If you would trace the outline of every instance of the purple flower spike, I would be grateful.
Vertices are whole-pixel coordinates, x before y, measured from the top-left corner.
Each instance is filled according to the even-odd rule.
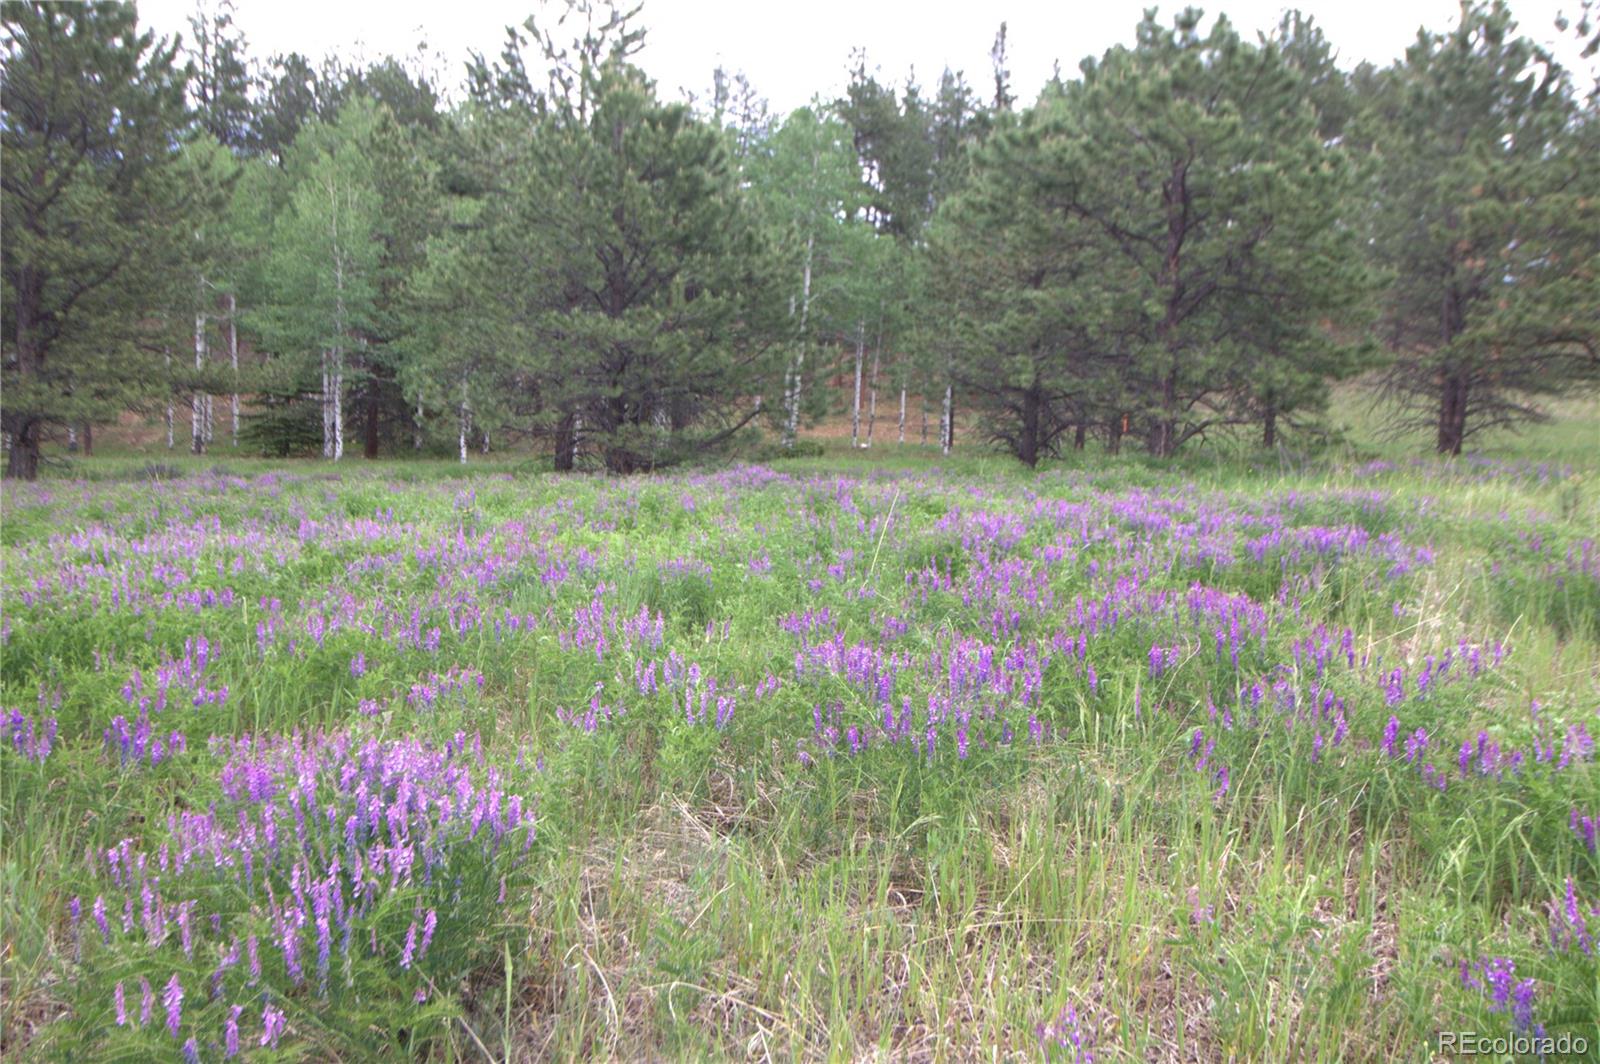
[[[166,1025],[172,1037],[177,1038],[182,1021],[182,1004],[184,993],[178,974],[174,972],[166,985],[163,995],[163,1004],[166,1011]]]

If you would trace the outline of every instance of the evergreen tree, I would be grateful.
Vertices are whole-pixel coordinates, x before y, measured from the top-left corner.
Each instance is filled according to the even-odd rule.
[[[1381,385],[1394,404],[1396,429],[1430,428],[1439,453],[1459,454],[1469,437],[1488,428],[1509,427],[1543,416],[1537,399],[1600,380],[1593,301],[1596,249],[1600,247],[1600,186],[1568,82],[1541,48],[1516,34],[1509,8],[1464,3],[1457,26],[1448,33],[1421,32],[1403,62],[1383,74],[1365,119],[1374,152],[1373,245],[1392,280],[1383,300],[1383,331],[1395,358]]]
[[[562,104],[534,136],[525,181],[516,188],[513,216],[534,243],[522,281],[554,296],[554,305],[532,324],[545,365],[538,369],[551,406],[580,422],[610,472],[632,472],[673,462],[749,423],[756,409],[738,416],[735,409],[759,394],[775,327],[771,265],[722,137],[679,104],[662,104],[638,70],[616,59],[583,71],[582,110]]]
[[[1119,353],[1115,372],[1136,402],[1110,414],[1111,423],[1141,429],[1151,453],[1164,457],[1206,430],[1238,419],[1236,397],[1249,386],[1252,365],[1312,349],[1303,346],[1271,352],[1284,334],[1256,326],[1284,316],[1301,324],[1319,322],[1349,301],[1350,277],[1330,245],[1348,237],[1336,222],[1349,177],[1337,154],[1324,144],[1293,73],[1273,46],[1250,46],[1221,18],[1202,36],[1197,12],[1190,9],[1165,30],[1150,16],[1139,26],[1137,47],[1112,49],[1101,61],[1085,61],[1083,80],[1040,105],[1053,111],[1061,149],[1047,175],[1043,202],[1092,231],[1105,251],[1096,279],[1095,332]]]
[[[191,68],[190,91],[194,116],[198,125],[216,141],[235,153],[250,154],[259,149],[259,135],[256,125],[256,108],[251,99],[252,79],[249,69],[245,39],[234,23],[235,6],[231,0],[222,0],[212,11],[200,7],[189,20],[190,32],[185,49]]]
[[[176,45],[139,30],[134,7],[110,2],[67,5],[6,1],[0,8],[5,34],[0,137],[3,283],[3,428],[10,445],[5,475],[32,480],[37,474],[41,445],[52,428],[113,419],[127,410],[161,398],[165,377],[153,310],[161,304],[163,291],[184,269],[184,231],[193,196],[176,178],[174,140],[185,123],[183,75],[175,65]]]

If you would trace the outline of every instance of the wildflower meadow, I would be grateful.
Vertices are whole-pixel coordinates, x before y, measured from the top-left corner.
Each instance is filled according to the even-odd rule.
[[[822,458],[616,480],[412,463],[326,473],[302,466],[192,464],[155,477],[124,460],[100,478],[5,485],[3,530],[3,1036],[8,1060],[648,1059],[1430,1060],[1442,1031],[1586,1040],[1599,1053],[1600,571],[1593,469],[1509,460],[1342,463],[1273,470],[1112,462],[1031,472],[971,459],[878,465]]]

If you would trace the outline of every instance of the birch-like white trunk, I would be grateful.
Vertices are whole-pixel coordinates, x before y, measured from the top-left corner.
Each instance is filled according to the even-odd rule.
[[[869,401],[866,436],[864,446],[870,448],[873,441],[876,416],[876,388],[878,380],[881,360],[882,334],[881,321],[874,349],[870,374],[869,391]]]
[[[344,358],[342,347],[336,347],[333,354],[334,361],[332,382],[333,406],[334,451],[332,456],[335,461],[342,459],[344,448],[344,425],[342,401]]]
[[[854,390],[851,433],[852,447],[858,447],[860,443],[859,438],[863,376],[864,349],[865,347],[864,320],[858,323],[858,331],[855,355]]]
[[[420,398],[416,405],[413,427],[413,449],[420,451],[423,445],[423,407]]]
[[[459,412],[459,459],[461,464],[465,465],[467,461],[467,436],[469,428],[469,410],[467,398],[467,383],[464,377],[461,384],[461,396]]]
[[[328,457],[335,461],[341,460],[343,452],[343,419],[342,396],[344,348],[347,326],[345,298],[345,251],[341,242],[340,223],[340,190],[331,178],[326,186],[330,196],[330,214],[331,242],[333,257],[335,299],[334,316],[334,345],[331,353],[325,353],[327,390],[330,409],[327,421],[331,437],[325,448]]]
[[[944,393],[943,402],[943,410],[941,422],[941,452],[947,456],[950,452],[953,433],[952,417],[953,407],[953,384],[947,383]]]
[[[320,402],[322,418],[322,455],[325,459],[332,458],[332,411],[330,393],[330,360],[328,350],[324,347],[321,351],[321,381]]]
[[[174,404],[169,393],[169,397],[165,408],[166,445],[170,451],[174,448]],[[172,355],[169,347],[165,352],[165,361],[167,369],[170,389]]]
[[[191,449],[194,454],[203,454],[205,450],[205,396],[197,390],[191,394]],[[206,350],[206,316],[202,310],[195,315],[194,342],[195,367],[198,372],[204,369]],[[202,297],[205,289],[203,277],[200,282]]]
[[[806,350],[809,309],[811,299],[815,234],[808,234],[803,268],[802,289],[800,305],[799,343],[792,367],[792,378],[786,392],[786,417],[783,438],[783,447],[792,448],[796,439],[801,406],[804,365]]]
[[[240,414],[240,399],[238,389],[238,355],[237,308],[235,295],[231,293],[227,297],[228,317],[227,330],[227,341],[234,382],[234,390],[231,397],[232,435],[232,445],[237,448],[239,440]]]

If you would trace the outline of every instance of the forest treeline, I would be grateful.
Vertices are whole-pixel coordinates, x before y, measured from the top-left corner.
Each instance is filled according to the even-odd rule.
[[[1378,389],[1397,428],[1427,427],[1441,452],[1458,454],[1472,434],[1544,416],[1541,401],[1600,381],[1600,97],[1518,31],[1505,4],[1465,3],[1454,26],[1424,32],[1393,66],[1344,68],[1315,22],[1295,12],[1252,41],[1221,17],[1145,15],[1135,41],[1053,77],[1030,104],[1013,91],[1002,25],[979,83],[947,69],[933,87],[887,79],[858,54],[845,95],[775,116],[746,78],[716,71],[709,94],[667,100],[635,62],[645,42],[639,11],[580,3],[509,29],[499,51],[474,54],[459,85],[437,85],[416,62],[252,57],[225,1],[171,40],[140,27],[135,4],[4,2],[2,415],[9,477],[34,478],[45,443],[88,446],[93,428],[132,414],[165,421],[169,447],[344,455],[536,445],[558,469],[655,470],[760,429],[792,449],[802,425],[828,413],[830,378],[853,380],[852,436],[883,416],[952,442],[958,408],[1026,464],[1096,439],[1114,451],[1130,439],[1160,457],[1224,428],[1250,426],[1269,447],[1287,427],[1314,424],[1334,382],[1361,374]]]

